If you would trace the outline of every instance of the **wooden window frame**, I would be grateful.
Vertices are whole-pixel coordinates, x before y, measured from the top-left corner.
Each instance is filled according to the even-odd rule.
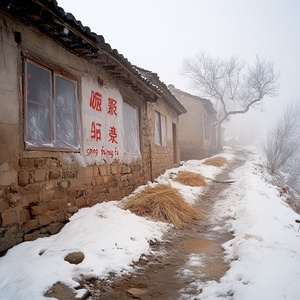
[[[76,77],[62,70],[46,64],[36,59],[24,55],[23,65],[24,71],[24,78],[23,83],[24,89],[24,138],[26,150],[63,151],[66,152],[80,152],[80,128],[78,102],[78,81]],[[50,113],[50,139],[49,143],[41,141],[34,141],[30,140],[28,130],[29,115],[28,110],[28,103],[34,103],[34,101],[28,98],[28,64],[29,64],[44,71],[49,73],[50,91],[49,109]],[[68,143],[67,138],[59,142],[58,135],[56,131],[57,124],[58,112],[63,110],[58,107],[56,96],[57,96],[56,83],[60,78],[74,85],[74,97],[72,102],[73,112],[64,110],[64,114],[68,114],[72,116],[72,123],[74,132],[73,136],[74,140],[73,144]],[[42,105],[36,102],[35,105]],[[63,122],[61,123],[65,124],[68,122]]]
[[[167,120],[166,116],[162,115],[160,112],[156,111],[155,112],[155,144],[159,146],[166,147],[167,147]],[[165,121],[165,127],[164,129],[162,125],[162,119],[166,120]],[[165,129],[165,141],[164,138],[163,131]]]

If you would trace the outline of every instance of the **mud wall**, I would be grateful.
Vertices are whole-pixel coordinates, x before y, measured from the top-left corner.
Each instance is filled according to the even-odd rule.
[[[205,150],[204,127],[204,111],[201,102],[191,98],[185,96],[180,99],[187,110],[187,113],[179,117],[179,132],[180,154],[180,160],[197,159],[201,159],[205,157]]]
[[[70,53],[39,32],[30,27],[25,26],[5,15],[1,15],[0,22],[0,43],[1,47],[0,64],[0,141],[1,145],[0,160],[0,252],[4,253],[8,249],[18,243],[58,232],[71,215],[76,212],[79,208],[92,205],[99,202],[109,200],[118,200],[132,192],[138,186],[145,183],[152,178],[151,159],[150,151],[152,118],[148,113],[145,100],[125,86],[116,82],[106,74],[104,70]],[[80,129],[82,133],[80,150],[75,153],[69,152],[32,149],[26,149],[24,140],[23,63],[24,55],[31,58],[46,62],[50,66],[60,68],[77,78]],[[141,152],[139,156],[126,158],[121,146],[117,157],[100,157],[101,151],[101,146],[96,156],[91,156],[87,150],[96,144],[91,144],[89,132],[84,126],[90,127],[91,118],[81,114],[89,108],[84,101],[89,101],[91,91],[96,90],[101,92],[105,89],[118,100],[120,104],[128,98],[137,107],[140,115],[140,140]],[[15,32],[21,37],[21,41],[15,42]],[[122,119],[117,125],[121,127]],[[98,85],[100,77],[102,84]],[[122,141],[120,133],[120,146]]]
[[[178,124],[178,116],[174,109],[167,105],[163,99],[159,99],[156,104],[148,103],[148,108],[150,119],[150,127],[153,131],[150,133],[151,141],[151,161],[153,172],[152,176],[155,178],[161,174],[167,169],[174,166],[178,166],[180,161],[179,154],[178,144],[177,140]],[[155,111],[157,111],[162,115],[166,117],[167,135],[167,145],[165,146],[157,145],[155,142]],[[176,127],[176,136],[174,141],[173,128],[173,123]]]
[[[172,88],[170,89],[177,98],[184,106],[187,110],[187,113],[179,116],[179,140],[180,156],[180,160],[198,159],[202,159],[215,153],[216,153],[216,142],[215,129],[211,124],[214,122],[213,117],[205,108],[200,98],[188,94]],[[205,116],[209,126],[208,130],[209,134],[205,136]]]

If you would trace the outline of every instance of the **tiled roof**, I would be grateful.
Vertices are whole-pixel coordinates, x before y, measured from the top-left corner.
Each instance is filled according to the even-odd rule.
[[[201,101],[209,112],[212,114],[217,114],[217,113],[213,106],[212,102],[208,99],[204,98],[194,95],[191,94],[180,90],[180,89],[175,88],[174,85],[169,85],[168,87],[171,91],[172,92],[174,91],[183,95],[185,95],[189,97],[193,98],[198,101]]]
[[[102,67],[116,79],[131,87],[136,92],[140,94],[149,101],[154,101],[161,96],[162,92],[146,78],[141,75],[122,54],[105,42],[104,37],[91,31],[89,27],[86,27],[71,14],[66,12],[59,6],[55,0],[0,0],[0,9],[28,25],[33,26],[72,53]]]
[[[141,68],[140,67],[136,67],[137,70],[151,82],[155,85],[157,85],[162,91],[162,96],[171,106],[175,108],[175,109],[178,113],[183,114],[187,112],[186,108],[181,103],[172,92],[165,83],[160,80],[158,74]]]

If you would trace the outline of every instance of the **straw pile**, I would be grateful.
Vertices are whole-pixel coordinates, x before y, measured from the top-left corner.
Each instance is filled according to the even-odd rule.
[[[195,187],[198,186],[206,186],[207,184],[204,177],[201,175],[193,172],[185,171],[180,171],[177,175],[174,180],[182,184]]]
[[[168,185],[162,184],[158,184],[157,186],[153,187],[148,186],[141,192],[134,196],[126,203],[124,208],[130,210],[131,212],[140,216],[148,216],[152,218],[157,221],[161,221],[173,223],[177,227],[181,228],[186,226],[188,224],[192,223],[193,220],[200,218],[200,214],[191,204],[187,203],[183,197],[176,188],[175,189]]]
[[[213,158],[209,158],[204,161],[204,164],[209,165],[215,166],[218,167],[224,166],[224,165],[229,162],[228,161],[226,158],[222,157],[211,157]]]

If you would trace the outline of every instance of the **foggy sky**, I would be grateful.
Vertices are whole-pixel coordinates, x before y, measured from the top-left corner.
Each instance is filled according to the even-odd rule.
[[[147,0],[112,0],[108,1],[90,0],[58,0],[58,4],[67,12],[71,13],[86,26],[90,27],[92,31],[104,37],[106,42],[123,55],[133,64],[157,73],[162,81],[167,84],[174,84],[176,88],[193,93],[189,88],[188,81],[178,74],[184,58],[192,57],[200,50],[205,50],[213,55],[228,58],[233,55],[237,56],[251,64],[255,59],[256,54],[274,63],[275,70],[280,72],[279,82],[280,86],[279,95],[275,98],[266,98],[263,112],[255,112],[251,110],[247,117],[233,117],[230,123],[226,125],[227,129],[227,136],[234,135],[260,140],[263,132],[272,125],[290,100],[300,101],[300,0]]]

